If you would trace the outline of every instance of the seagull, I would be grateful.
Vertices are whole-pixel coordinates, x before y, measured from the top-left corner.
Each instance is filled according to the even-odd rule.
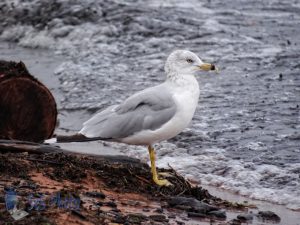
[[[167,140],[175,136],[185,129],[190,123],[197,107],[199,95],[199,86],[195,76],[199,70],[208,71],[217,69],[214,64],[205,63],[193,52],[186,50],[176,50],[169,55],[166,61],[165,66],[166,80],[161,84],[143,90],[132,95],[120,104],[111,106],[97,113],[90,119],[84,123],[82,128],[76,135],[68,136],[58,136],[54,142],[78,142],[99,140],[117,142],[132,145],[139,145],[148,146],[148,148],[151,164],[151,170],[153,181],[160,186],[166,186],[173,185],[166,179],[159,179],[162,177],[157,172],[155,162],[155,151],[153,145],[164,140]]]

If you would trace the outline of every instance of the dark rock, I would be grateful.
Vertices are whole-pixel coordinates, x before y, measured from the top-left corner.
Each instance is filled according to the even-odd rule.
[[[149,218],[154,221],[159,222],[168,222],[169,220],[165,217],[167,216],[157,214],[155,215],[150,215]]]
[[[253,220],[253,215],[251,214],[240,214],[236,217],[240,220],[245,221]]]
[[[117,206],[117,204],[115,202],[111,201],[104,204],[107,206],[116,208]]]
[[[185,225],[185,223],[181,221],[176,221],[177,225]]]
[[[148,220],[147,216],[146,216],[142,214],[128,214],[126,220],[127,218],[127,222],[135,224],[139,224],[143,222]]]
[[[162,208],[158,208],[153,212],[159,213],[163,213],[163,209]]]
[[[86,194],[87,196],[92,197],[98,198],[105,199],[106,196],[104,196],[106,195],[101,192],[94,191],[92,192],[86,192]]]
[[[171,214],[167,217],[170,219],[175,219],[176,217],[176,215],[175,214]]]
[[[243,223],[241,221],[237,219],[234,219],[230,221],[226,224],[231,225],[240,225]]]
[[[212,211],[208,212],[208,215],[213,216],[220,219],[226,219],[226,212],[225,211],[215,210],[216,211]]]
[[[120,215],[122,214],[117,214],[113,220],[112,221],[113,223],[124,224],[125,224],[125,220],[124,216]]]
[[[196,217],[203,218],[207,217],[205,214],[201,213],[191,212],[189,212],[187,213],[188,217]]]
[[[190,206],[182,205],[176,205],[175,208],[187,211],[190,211],[194,209]]]
[[[259,211],[257,217],[263,220],[269,220],[276,221],[280,221],[281,219],[278,215],[271,211]]]
[[[81,213],[78,211],[74,210],[70,211],[72,212],[72,214],[76,215],[78,217],[82,220],[86,220],[86,216],[85,216]]]
[[[194,198],[180,197],[171,197],[168,201],[169,206],[177,208],[184,209],[189,211],[193,211],[198,213],[202,213],[206,214],[211,211],[215,211],[219,209],[206,203],[200,201]]]
[[[114,208],[109,211],[111,212],[117,212],[118,213],[122,211],[116,208]]]
[[[103,202],[98,202],[97,201],[96,206],[102,207],[100,206],[103,206]]]
[[[134,206],[140,205],[140,202],[131,200],[128,200],[126,203],[127,205]]]

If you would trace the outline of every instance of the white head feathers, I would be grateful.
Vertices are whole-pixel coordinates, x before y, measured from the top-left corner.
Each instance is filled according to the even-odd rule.
[[[177,50],[173,52],[168,56],[165,66],[165,71],[167,75],[172,74],[182,75],[187,74],[193,74],[197,71],[199,71],[199,66],[203,64],[202,60],[194,53],[190,51],[184,50]]]

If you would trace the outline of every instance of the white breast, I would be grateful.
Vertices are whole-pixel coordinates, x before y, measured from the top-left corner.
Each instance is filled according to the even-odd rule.
[[[163,140],[167,140],[177,135],[178,134],[189,125],[192,119],[198,103],[199,93],[199,88],[197,80],[191,75],[186,82],[181,84],[182,85],[175,84],[170,87],[173,97],[177,107],[177,111],[170,121],[169,121],[157,130],[147,130],[139,132],[129,137],[122,139],[121,142],[129,144],[140,145],[149,145]]]

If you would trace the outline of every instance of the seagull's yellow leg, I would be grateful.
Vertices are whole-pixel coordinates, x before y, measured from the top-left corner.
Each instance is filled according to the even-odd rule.
[[[164,179],[158,179],[156,168],[155,161],[155,152],[154,148],[150,145],[149,144],[148,148],[151,164],[151,173],[152,171],[153,180],[157,185],[162,186],[168,186],[172,185],[168,180]]]

